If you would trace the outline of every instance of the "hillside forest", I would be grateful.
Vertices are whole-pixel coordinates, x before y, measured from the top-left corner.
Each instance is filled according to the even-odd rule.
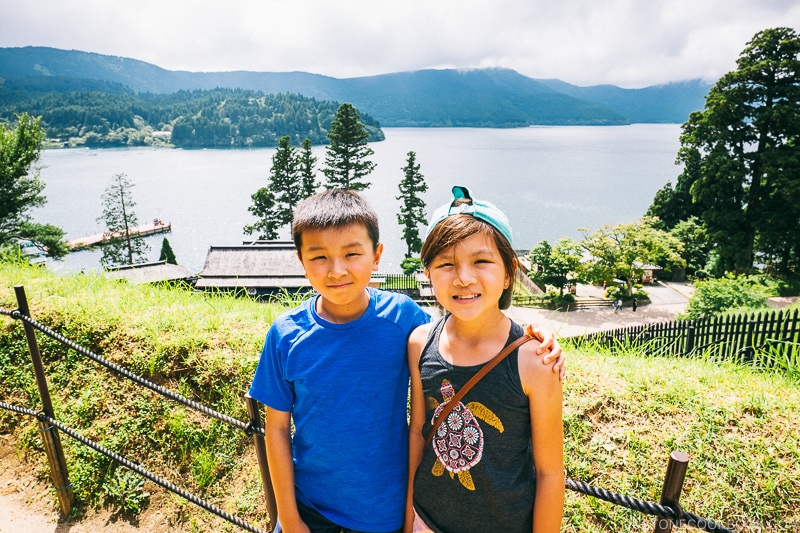
[[[337,102],[323,101],[288,93],[268,94],[255,90],[225,89],[183,91],[162,95],[134,92],[118,84],[88,80],[42,78],[20,80],[7,79],[0,83],[0,122],[13,123],[16,116],[22,113],[41,118],[41,127],[46,132],[47,146],[80,147],[172,146],[182,148],[224,148],[275,147],[282,136],[289,136],[293,145],[299,145],[307,137],[314,145],[327,143],[328,130],[339,106]],[[359,114],[371,141],[381,141],[384,137],[378,122],[369,115]]]

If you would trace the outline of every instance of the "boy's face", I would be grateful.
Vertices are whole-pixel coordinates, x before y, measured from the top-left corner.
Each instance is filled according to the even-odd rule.
[[[363,313],[369,303],[369,297],[365,290],[370,280],[372,271],[377,271],[383,247],[380,243],[374,248],[366,228],[360,224],[354,224],[343,227],[304,231],[298,256],[304,268],[306,277],[314,288],[320,295],[317,312],[325,319],[334,322],[345,322],[355,319]]]

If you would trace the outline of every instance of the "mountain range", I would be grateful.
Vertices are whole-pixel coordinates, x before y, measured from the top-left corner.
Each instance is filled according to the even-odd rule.
[[[425,70],[343,79],[302,72],[202,72],[170,71],[140,60],[80,51],[40,47],[0,48],[0,85],[6,78],[24,82],[29,91],[51,92],[98,91],[108,93],[132,91],[138,93],[168,94],[199,89],[236,88],[261,91],[265,93],[297,93],[309,98],[351,103],[380,122],[384,127],[521,127],[533,125],[617,125],[635,123],[684,123],[692,111],[702,109],[710,84],[699,79],[637,89],[626,89],[611,85],[580,87],[558,80],[532,79],[509,69]]]

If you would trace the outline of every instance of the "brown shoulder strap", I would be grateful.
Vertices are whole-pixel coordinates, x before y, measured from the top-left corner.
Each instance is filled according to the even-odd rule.
[[[461,400],[472,387],[477,383],[490,371],[511,353],[520,346],[536,337],[525,334],[508,345],[489,361],[477,372],[467,382],[447,403],[439,414],[437,418],[433,420],[431,428],[427,437],[424,449],[427,449],[436,431],[442,422]]]

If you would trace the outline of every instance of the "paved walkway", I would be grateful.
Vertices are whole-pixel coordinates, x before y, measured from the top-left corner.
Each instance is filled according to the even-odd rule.
[[[694,289],[689,283],[666,282],[657,282],[644,288],[650,296],[651,303],[639,306],[634,313],[629,303],[616,313],[611,307],[607,307],[569,311],[557,311],[534,308],[513,307],[508,310],[507,315],[520,323],[537,322],[540,326],[550,328],[559,338],[630,326],[674,320],[679,313],[683,312]],[[589,285],[578,285],[577,297],[602,297],[603,288]]]

